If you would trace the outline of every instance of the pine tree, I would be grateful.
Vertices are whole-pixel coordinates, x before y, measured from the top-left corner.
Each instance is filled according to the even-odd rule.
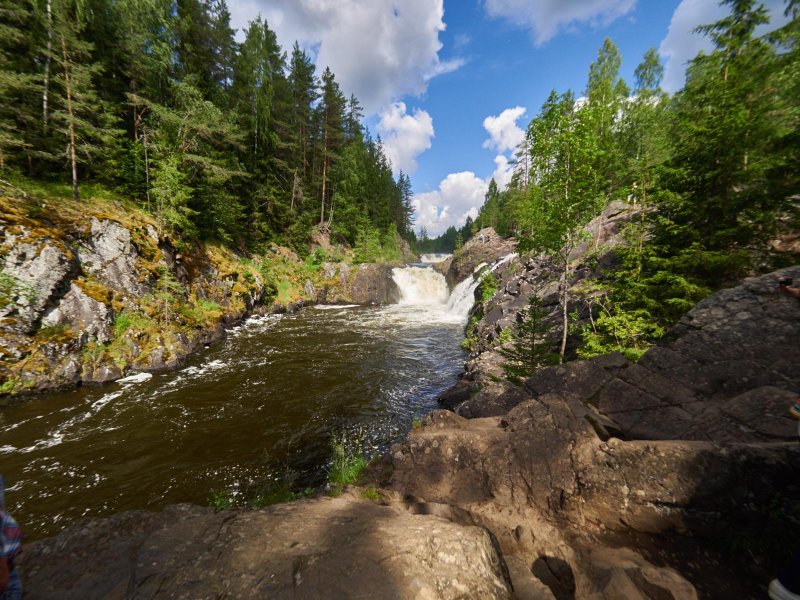
[[[321,99],[318,110],[321,127],[321,190],[320,215],[319,228],[325,227],[325,208],[332,190],[328,184],[332,166],[338,158],[338,154],[344,142],[345,129],[345,99],[331,70],[327,66],[322,75]]]
[[[51,113],[52,122],[58,132],[67,139],[67,158],[70,166],[73,198],[79,200],[79,164],[88,163],[108,156],[120,132],[114,128],[116,121],[112,107],[97,95],[93,81],[100,76],[102,69],[100,64],[91,61],[93,45],[82,37],[85,16],[82,4],[73,0],[54,0],[52,4],[52,25],[53,39],[51,64],[58,67],[58,71],[52,82],[53,92],[58,92],[56,109]]]

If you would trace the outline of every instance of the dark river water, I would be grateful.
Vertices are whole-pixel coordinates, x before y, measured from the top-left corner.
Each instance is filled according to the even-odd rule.
[[[128,509],[157,509],[176,501],[208,504],[212,492],[230,494],[244,502],[250,489],[265,482],[292,479],[296,487],[323,485],[330,456],[330,435],[363,431],[365,451],[377,454],[408,431],[412,421],[436,407],[435,396],[454,383],[465,356],[459,345],[472,289],[463,288],[461,307],[448,306],[444,283],[427,275],[414,281],[406,304],[379,308],[347,307],[312,307],[293,315],[252,318],[191,360],[182,369],[133,382],[81,388],[72,392],[43,395],[0,410],[0,471],[7,477],[7,505],[31,539],[51,535],[83,516],[102,516]]]

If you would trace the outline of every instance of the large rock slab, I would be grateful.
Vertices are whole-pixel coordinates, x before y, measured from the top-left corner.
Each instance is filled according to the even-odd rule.
[[[404,510],[346,496],[334,499],[322,498],[279,505],[256,511],[222,511],[185,505],[173,506],[160,513],[127,512],[111,518],[80,521],[54,538],[29,545],[21,563],[29,599],[160,598],[265,598],[420,599],[513,598],[504,573],[505,567],[487,530],[477,527],[462,527],[435,516],[414,515]]]

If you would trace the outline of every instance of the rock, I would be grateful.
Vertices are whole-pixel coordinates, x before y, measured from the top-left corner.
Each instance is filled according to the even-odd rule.
[[[147,292],[147,288],[139,279],[139,273],[136,267],[137,251],[132,242],[130,231],[118,223],[110,220],[103,220],[93,217],[91,223],[90,235],[87,242],[79,246],[78,255],[85,271],[91,274],[106,285],[113,289],[139,296]]]
[[[18,236],[9,235],[4,245],[8,248],[3,265],[3,272],[12,278],[10,303],[0,307],[0,322],[4,330],[22,333],[32,333],[36,328],[39,320],[47,307],[57,301],[58,297],[69,289],[68,280],[72,270],[71,257],[56,245],[46,239],[29,242],[22,241]]]
[[[399,291],[391,276],[393,265],[377,264],[362,264],[355,270],[350,287],[351,301],[357,304],[385,304],[394,303],[399,300]]]
[[[283,504],[256,511],[222,511],[185,505],[173,506],[160,513],[128,512],[106,519],[91,519],[78,522],[55,537],[28,545],[20,563],[29,598],[85,599],[114,597],[157,598],[363,598],[411,598],[452,599],[469,597],[495,599],[514,597],[503,573],[505,569],[488,533],[479,527],[463,527],[434,516],[413,515],[401,509],[382,506],[346,495],[335,499],[323,498]]]
[[[503,239],[491,228],[484,228],[478,232],[464,245],[459,253],[453,257],[448,267],[446,274],[447,279],[451,286],[456,284],[471,276],[477,266],[481,263],[491,263],[515,251],[516,243],[513,239]]]
[[[89,297],[80,287],[73,282],[68,292],[60,301],[57,306],[46,313],[42,319],[42,326],[65,326],[85,337],[84,341],[93,338],[102,343],[110,342],[111,336],[111,325],[113,318],[113,313],[105,304]]]
[[[312,299],[316,298],[316,291],[314,286],[310,279],[305,281],[304,288],[304,292],[307,297]]]
[[[602,546],[589,550],[588,556],[594,576],[602,587],[598,596],[604,598],[622,598],[633,600],[661,599],[666,600],[696,600],[698,596],[693,586],[675,570],[670,568],[657,568],[631,549],[627,548],[611,548]]]

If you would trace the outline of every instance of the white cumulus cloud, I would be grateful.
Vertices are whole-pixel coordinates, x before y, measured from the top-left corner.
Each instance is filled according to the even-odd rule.
[[[517,121],[524,116],[526,108],[519,106],[505,110],[497,116],[489,116],[484,119],[483,126],[491,137],[482,144],[484,148],[494,149],[501,153],[509,150],[513,150],[524,140],[525,132],[517,125]]]
[[[429,113],[420,109],[415,109],[412,114],[408,114],[406,104],[402,102],[395,102],[382,112],[377,126],[377,130],[381,137],[386,155],[389,159],[396,174],[401,170],[409,174],[415,172],[417,168],[416,158],[420,154],[431,147],[431,140],[434,136],[433,122]]]
[[[279,41],[288,52],[296,39],[303,47],[314,48],[319,69],[329,66],[347,95],[355,93],[369,116],[405,94],[422,94],[430,78],[458,69],[463,63],[461,59],[443,60],[439,55],[442,45],[438,36],[445,29],[443,0],[229,0],[233,27],[243,28],[260,13],[277,33]]]
[[[561,31],[577,23],[588,23],[594,26],[604,26],[631,11],[636,4],[636,0],[484,0],[485,8],[489,16],[507,19],[516,24],[530,29],[535,45],[543,45]]]
[[[679,90],[684,84],[687,63],[701,51],[710,52],[713,48],[713,43],[707,35],[693,32],[698,26],[713,23],[725,17],[730,11],[729,7],[707,0],[683,0],[673,13],[666,37],[662,41],[659,48],[659,53],[665,60],[665,70],[662,86],[665,91],[673,93]],[[784,4],[783,0],[762,0],[770,15],[770,24],[759,28],[755,33],[759,35],[783,25],[787,20],[783,13]]]
[[[438,190],[430,192],[415,194],[412,200],[416,215],[415,223],[418,228],[425,227],[430,237],[435,237],[441,234],[450,226],[461,227],[466,221],[467,217],[477,218],[479,207],[483,204],[488,187],[487,183],[470,171],[450,174],[440,182]]]

